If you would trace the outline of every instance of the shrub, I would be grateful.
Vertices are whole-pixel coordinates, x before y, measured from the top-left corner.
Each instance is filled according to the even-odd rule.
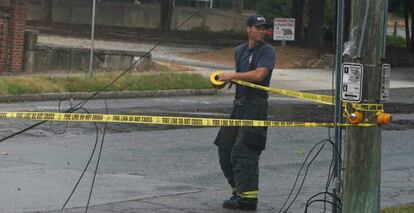
[[[400,36],[387,36],[387,37],[386,41],[387,45],[397,47],[407,47],[405,38]]]

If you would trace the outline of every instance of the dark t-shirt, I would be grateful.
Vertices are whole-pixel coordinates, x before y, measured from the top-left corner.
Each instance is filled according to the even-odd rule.
[[[236,63],[238,59],[241,54],[240,62],[239,66],[236,65],[236,72],[247,72],[262,67],[266,67],[269,71],[266,77],[260,82],[251,82],[253,83],[268,87],[269,86],[272,73],[275,63],[276,54],[275,49],[271,46],[267,44],[263,45],[264,46],[258,45],[250,50],[246,44],[242,44],[235,48],[235,59]],[[251,98],[258,97],[268,98],[268,92],[240,85],[236,85],[236,98],[240,98],[244,96]],[[253,58],[253,54],[256,48],[260,49],[257,55],[257,59],[256,62]],[[251,66],[250,67],[250,63],[255,61],[256,63]]]

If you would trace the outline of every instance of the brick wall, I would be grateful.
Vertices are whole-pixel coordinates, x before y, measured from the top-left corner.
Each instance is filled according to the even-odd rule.
[[[5,4],[0,1],[0,72],[18,72],[22,71],[23,66],[24,42],[24,34],[26,22],[26,4],[25,0],[10,0],[8,4]]]
[[[8,66],[9,63],[8,62],[9,51],[7,39],[8,38],[7,33],[8,35],[8,19],[0,17],[0,72],[3,72],[9,69]]]

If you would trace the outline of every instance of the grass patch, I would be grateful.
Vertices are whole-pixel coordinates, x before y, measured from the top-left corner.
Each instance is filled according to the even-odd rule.
[[[396,47],[404,47],[408,46],[406,44],[406,39],[404,37],[398,36],[390,36],[388,35],[386,40],[387,44],[388,45]]]
[[[414,204],[409,204],[411,205],[404,205],[396,207],[391,207],[382,209],[381,212],[382,213],[410,213],[414,212]]]
[[[28,94],[47,93],[70,92],[93,92],[102,90],[110,82],[117,77],[121,73],[115,72],[108,73],[101,73],[95,74],[93,78],[87,79],[84,74],[73,74],[62,76],[48,76],[44,75],[22,76],[2,76],[0,79],[0,95],[15,95]],[[134,91],[157,90],[186,89],[204,89],[211,88],[208,78],[204,77],[199,74],[191,73],[163,72],[162,73],[152,74],[126,74],[105,91]]]

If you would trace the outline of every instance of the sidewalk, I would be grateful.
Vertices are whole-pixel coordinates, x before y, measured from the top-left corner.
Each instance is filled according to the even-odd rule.
[[[332,90],[334,84],[333,71],[326,69],[274,69],[270,86],[276,88],[299,91],[310,91],[326,93]],[[214,48],[186,45],[177,47],[160,45],[152,53],[154,61],[158,61],[168,63],[174,63],[189,66],[204,76],[209,77],[212,71],[220,70],[233,72],[233,67],[226,65],[190,59],[183,57],[182,53],[194,53],[204,51],[210,51]],[[399,103],[414,103],[414,97],[411,95],[414,91],[414,68],[391,68],[391,81],[390,102]],[[125,98],[157,96],[205,95],[217,94],[216,90],[172,90],[170,91],[121,92],[104,92],[106,98]],[[12,96],[0,96],[0,102],[17,101],[32,101],[55,100],[71,98],[80,99],[90,96],[93,93],[52,93],[47,94]],[[46,35],[39,35],[39,44],[45,45],[49,45],[77,47],[88,47],[89,43],[89,39],[73,38],[69,38],[60,36]],[[97,40],[95,46],[102,49],[129,50],[134,50],[147,51],[153,47],[153,44],[138,43],[120,42]],[[218,93],[230,95],[234,93],[234,86],[231,90],[223,89],[218,91]]]
[[[269,86],[283,89],[296,90],[302,91],[307,90],[332,90],[332,83],[335,79],[332,78],[332,70],[322,69],[275,69],[273,73],[271,85]],[[229,71],[234,70],[232,66],[203,61],[199,61],[183,57],[182,53],[195,53],[214,50],[214,48],[203,46],[192,46],[188,45],[180,46],[168,46],[160,45],[152,51],[152,56],[153,60],[168,63],[173,63],[190,66],[204,75],[208,77],[213,70],[222,70]],[[89,39],[71,38],[49,35],[39,35],[39,44],[88,48],[91,45]],[[391,68],[391,88],[403,88],[414,87],[414,68]],[[104,49],[125,50],[146,51],[150,50],[154,44],[143,43],[117,42],[112,41],[96,40],[94,47]]]

